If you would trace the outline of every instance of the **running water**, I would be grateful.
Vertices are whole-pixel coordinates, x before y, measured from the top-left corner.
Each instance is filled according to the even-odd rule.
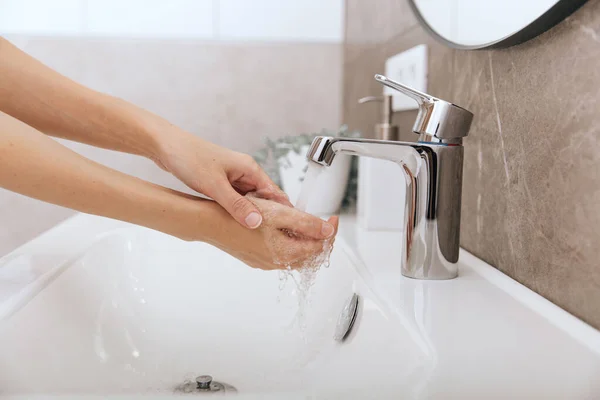
[[[311,194],[313,194],[315,185],[318,179],[322,172],[325,167],[321,165],[314,162],[309,162],[307,171],[303,182],[302,187],[295,206],[298,210],[302,211],[306,211]]]
[[[316,280],[318,272],[321,266],[329,267],[329,260],[333,244],[332,240],[326,240],[323,245],[323,251],[313,259],[307,260],[305,264],[297,271],[293,271],[289,268],[280,272],[280,288],[282,291],[290,277],[295,286],[295,292],[297,296],[298,304],[298,308],[296,318],[296,322],[303,337],[306,327],[306,310],[310,302],[310,291]],[[319,178],[325,167],[319,164],[313,162],[309,162],[300,193],[296,202],[295,208],[301,211],[306,211],[312,195],[315,195],[315,186]],[[302,338],[306,341],[306,337]]]
[[[273,262],[281,267],[280,276],[280,290],[283,291],[288,281],[292,281],[291,295],[296,298],[298,307],[296,313],[294,325],[299,328],[301,338],[306,342],[305,332],[306,328],[306,312],[309,307],[311,290],[316,281],[318,272],[322,266],[329,267],[329,259],[333,246],[333,239],[322,240],[322,251],[300,260],[291,261],[287,249],[279,237],[269,235],[280,235],[279,230],[265,229],[264,231],[267,235],[265,239],[266,243],[273,255]],[[310,162],[302,186],[296,205],[297,210],[306,211],[311,196],[318,195],[315,185],[324,167],[318,164]],[[263,224],[267,226],[276,222],[277,209],[280,205],[263,200],[249,193],[248,198],[260,207],[263,215]],[[294,235],[293,230],[287,234]],[[298,267],[298,261],[303,262]]]

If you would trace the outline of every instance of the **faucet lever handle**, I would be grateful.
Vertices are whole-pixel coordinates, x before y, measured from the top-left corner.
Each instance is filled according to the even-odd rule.
[[[398,82],[390,79],[382,75],[376,74],[374,79],[376,80],[384,85],[396,90],[413,99],[420,105],[427,102],[432,102],[436,99],[434,97]]]
[[[382,84],[400,92],[416,101],[419,105],[419,112],[412,131],[420,135],[419,141],[429,142],[455,144],[461,143],[461,139],[468,134],[473,117],[472,113],[463,108],[446,101],[442,100],[390,79],[382,75],[376,74],[375,79]]]

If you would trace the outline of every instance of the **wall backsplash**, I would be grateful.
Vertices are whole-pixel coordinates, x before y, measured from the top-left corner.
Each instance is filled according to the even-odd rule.
[[[344,54],[343,119],[350,127],[369,134],[378,120],[378,108],[356,105],[358,97],[382,92],[381,87],[373,79],[374,73],[383,73],[385,60],[389,57],[423,42],[429,45],[428,92],[435,96],[451,101],[474,112],[475,120],[465,144],[461,245],[507,274],[594,326],[600,328],[600,70],[600,0],[590,0],[572,16],[548,32],[522,45],[502,50],[465,52],[445,47],[430,37],[418,24],[405,0],[346,0],[346,41]],[[415,112],[401,112],[394,116],[403,140],[415,140],[411,130]]]
[[[121,97],[158,114],[189,131],[213,142],[250,154],[262,145],[262,137],[320,131],[324,128],[336,129],[340,126],[341,105],[342,45],[338,43],[266,42],[217,42],[194,40],[108,39],[8,36],[10,40],[30,54],[67,76],[92,88]],[[0,189],[0,257],[6,253],[71,215],[72,211],[30,199]],[[138,157],[97,149],[80,144],[64,142],[71,148],[88,157],[124,172],[176,189],[185,189],[183,185],[149,161]]]

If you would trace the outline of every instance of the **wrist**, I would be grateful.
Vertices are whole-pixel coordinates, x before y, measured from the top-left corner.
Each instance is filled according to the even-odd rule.
[[[214,244],[218,236],[218,229],[222,221],[217,204],[211,201],[162,187],[154,186],[161,192],[151,197],[152,204],[143,211],[139,221],[132,222],[160,231],[187,241],[199,241]]]
[[[168,136],[162,127],[170,124],[163,119],[122,99],[110,96],[106,96],[105,106],[107,109],[107,115],[115,115],[117,120],[122,125],[124,136],[122,136],[127,142],[127,152],[142,156],[156,162],[160,159],[162,149]]]
[[[166,170],[169,170],[171,162],[172,155],[177,154],[181,152],[181,143],[185,141],[186,136],[191,134],[184,131],[160,117],[151,114],[142,119],[142,128],[150,146],[145,156],[153,161]]]

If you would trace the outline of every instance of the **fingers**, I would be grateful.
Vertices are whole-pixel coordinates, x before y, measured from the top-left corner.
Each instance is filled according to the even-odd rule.
[[[225,181],[216,185],[209,195],[217,202],[241,225],[251,229],[256,229],[262,224],[262,216],[254,204],[246,198],[242,196],[232,187],[228,181]]]
[[[285,236],[280,239],[286,243],[283,247],[287,250],[284,254],[279,254],[280,258],[278,261],[279,268],[286,268],[299,269],[309,267],[316,267],[324,263],[328,257],[333,245],[333,239],[337,231],[339,218],[336,216],[329,218],[327,222],[321,221],[324,224],[330,224],[335,232],[327,239],[313,239],[297,233],[284,229],[280,231]]]
[[[302,237],[320,240],[327,239],[331,237],[335,234],[337,226],[337,221],[336,217],[331,217],[329,221],[324,221],[317,217],[289,207],[277,222],[279,229],[286,229]],[[335,227],[332,223],[335,222]]]
[[[294,269],[308,267],[317,267],[324,261],[323,254],[325,250],[325,241],[321,240],[306,239],[295,237],[297,238],[286,238],[287,244],[286,249],[286,253],[280,257],[278,264],[283,268],[290,267]]]
[[[269,177],[263,169],[258,166],[255,171],[254,176],[256,191],[256,195],[261,198],[275,201],[286,206],[293,207],[286,193],[281,190]]]
[[[329,239],[315,239],[309,238],[303,235],[299,235],[287,229],[279,229],[271,225],[265,224],[265,230],[277,229],[274,235],[267,235],[268,241],[267,249],[270,255],[267,258],[271,261],[258,265],[262,269],[300,269],[309,267],[317,267],[326,262],[333,245],[333,236]],[[338,222],[338,217],[330,217],[327,222],[333,227],[335,232],[337,232]]]
[[[278,203],[289,207],[293,207],[293,204],[291,203],[287,194],[280,189],[274,184],[268,189],[258,190],[256,193],[259,197],[277,202]]]

